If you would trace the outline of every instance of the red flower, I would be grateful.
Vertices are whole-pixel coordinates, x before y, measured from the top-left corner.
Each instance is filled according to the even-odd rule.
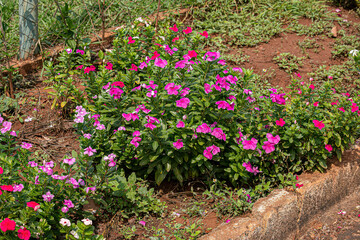
[[[179,38],[179,37],[176,37],[171,41],[174,42],[180,39]]]
[[[11,185],[2,185],[0,188],[5,191],[7,191],[12,192],[13,190],[13,186]]]
[[[25,228],[22,229],[21,227],[18,231],[18,237],[21,239],[25,240],[29,240],[31,235],[30,231]]]
[[[337,109],[340,111],[345,112],[345,109],[342,107]]]
[[[124,87],[124,83],[122,81],[119,81],[112,83],[111,86],[119,86],[120,88]]]
[[[138,69],[138,67],[134,64],[132,64],[130,69],[128,70],[137,71]]]
[[[276,125],[281,126],[281,127],[285,125],[285,121],[281,118],[278,120],[276,120]]]
[[[188,34],[192,32],[192,31],[191,27],[186,28],[184,31],[183,29],[184,34]]]
[[[325,127],[325,125],[322,121],[314,120],[313,119],[314,126],[318,128],[320,129],[318,130],[320,130]]]
[[[155,60],[156,58],[160,57],[160,55],[156,50],[151,58],[151,60]]]
[[[311,88],[313,90],[314,90],[315,86],[312,84],[308,87]]]
[[[296,184],[296,188],[301,188],[303,185],[304,184]]]
[[[3,169],[4,168],[0,167],[0,174],[3,174]]]
[[[127,44],[130,44],[135,43],[135,39],[134,41],[133,39],[130,35],[130,37],[128,37],[128,41],[129,40]]]
[[[208,34],[207,31],[202,32],[204,33],[198,33],[201,35],[205,37],[206,38],[208,38]]]
[[[319,104],[319,102],[314,102],[313,106],[314,105],[316,108]]]
[[[113,64],[109,62],[108,61],[107,66],[105,66],[106,69],[111,70],[113,69]]]
[[[188,55],[190,58],[194,58],[192,57],[196,58],[198,54],[193,50],[189,51],[188,50]]]
[[[37,203],[33,201],[30,202],[29,203],[28,201],[27,206],[34,209],[34,211],[36,211],[40,208],[40,204]]]
[[[8,219],[10,218],[5,218],[0,224],[0,229],[4,232],[8,231],[6,230],[14,231],[15,229],[16,224],[15,221]]]
[[[178,29],[175,23],[174,26],[169,28],[171,30],[175,32],[178,32]]]

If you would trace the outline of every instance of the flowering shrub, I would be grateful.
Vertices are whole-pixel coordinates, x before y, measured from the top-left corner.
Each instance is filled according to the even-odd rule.
[[[359,125],[358,96],[351,98],[346,94],[339,94],[331,88],[330,84],[318,86],[314,83],[306,84],[295,79],[289,93],[281,93],[276,89],[263,90],[251,84],[251,72],[240,68],[230,68],[217,52],[202,51],[201,40],[210,37],[204,33],[196,33],[190,28],[181,31],[176,24],[159,31],[157,35],[151,26],[143,27],[139,25],[131,29],[119,29],[114,44],[114,49],[106,55],[101,54],[105,64],[90,72],[81,72],[88,85],[87,91],[91,101],[84,108],[78,107],[75,121],[80,134],[81,145],[93,150],[95,162],[99,162],[111,152],[118,156],[117,161],[110,161],[109,164],[116,164],[141,176],[154,178],[159,185],[167,176],[176,178],[180,182],[202,176],[229,180],[236,185],[241,183],[254,184],[265,182],[294,184],[296,180],[293,174],[305,170],[324,170],[327,166],[325,160],[334,153],[341,159],[341,154],[358,133]]]
[[[83,210],[89,198],[102,205],[101,209],[122,210],[126,213],[161,212],[163,208],[163,204],[153,197],[153,190],[148,191],[146,185],[140,182],[133,176],[128,179],[124,178],[120,171],[116,171],[116,165],[109,165],[105,162],[96,165],[96,172],[93,163],[93,158],[87,150],[79,154],[75,152],[68,156],[58,165],[52,161],[30,157],[32,147],[31,143],[22,142],[20,146],[15,139],[17,132],[11,131],[12,123],[6,121],[0,116],[0,223],[0,236],[6,236],[6,239],[28,239],[32,237],[43,239],[57,239],[63,232],[66,239],[103,239],[93,234],[94,227],[90,226],[92,222],[90,219],[95,220],[94,212],[90,212]],[[112,202],[110,195],[118,196],[121,203],[116,206],[108,207]],[[70,218],[72,223],[79,219],[85,219],[85,221],[71,224],[69,220],[63,221]],[[133,186],[138,186],[139,194],[135,191]],[[114,156],[110,156],[110,161],[114,161]]]

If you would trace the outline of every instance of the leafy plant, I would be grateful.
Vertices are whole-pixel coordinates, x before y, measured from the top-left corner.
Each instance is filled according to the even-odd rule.
[[[302,60],[306,59],[304,58],[306,57],[298,57],[290,53],[280,53],[279,55],[274,57],[273,60],[277,63],[280,68],[285,69],[285,73],[286,72],[290,74],[299,69],[299,66],[302,66]]]

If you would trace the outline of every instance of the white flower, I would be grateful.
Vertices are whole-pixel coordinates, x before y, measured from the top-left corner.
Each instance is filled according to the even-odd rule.
[[[353,49],[355,50],[351,50],[350,53],[350,55],[354,56],[358,56],[357,55],[359,51],[360,50]]]
[[[69,232],[75,237],[73,238],[79,239],[79,236],[76,231],[72,230]]]
[[[83,219],[82,222],[86,225],[92,225],[92,220],[91,220],[87,218]]]
[[[70,220],[63,218],[61,218],[59,223],[64,226],[66,225],[67,226],[71,226],[71,224]]]
[[[33,118],[29,116],[23,121],[27,122],[31,122]]]
[[[143,20],[140,16],[139,18],[135,19],[135,21],[143,22]]]
[[[165,41],[165,37],[161,36],[158,37],[163,40],[164,41]]]

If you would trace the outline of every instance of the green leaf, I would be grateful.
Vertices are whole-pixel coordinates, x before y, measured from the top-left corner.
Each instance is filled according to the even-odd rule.
[[[175,176],[180,183],[184,182],[183,181],[183,178],[179,171],[177,167],[173,167],[173,171],[175,175]]]
[[[98,54],[98,55],[100,59],[104,59],[104,53],[101,49]]]
[[[152,144],[153,150],[156,151],[159,145],[157,141],[154,141]]]

